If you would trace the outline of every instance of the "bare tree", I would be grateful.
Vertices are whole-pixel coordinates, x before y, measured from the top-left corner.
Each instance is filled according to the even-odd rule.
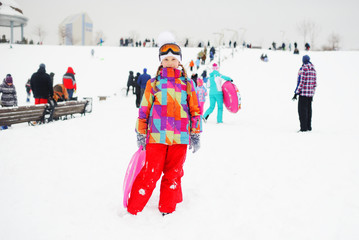
[[[313,22],[309,22],[309,37],[312,49],[314,49],[314,48],[316,44],[316,40],[318,36],[320,31],[321,31],[320,27],[315,23]]]
[[[39,38],[39,43],[42,43],[44,40],[47,34],[46,32],[41,25],[37,25],[39,26],[36,26],[34,30],[34,34]]]
[[[329,37],[328,40],[329,46],[331,49],[332,50],[338,50],[339,48],[339,44],[341,39],[340,35],[333,32]]]
[[[303,36],[303,42],[304,44],[309,41],[311,45],[311,46],[313,49],[317,38],[320,31],[320,27],[315,23],[311,21],[307,20],[303,20],[300,24],[297,25],[297,29],[301,36]]]
[[[308,21],[305,21],[301,22],[301,23],[297,25],[297,29],[301,36],[303,36],[303,43],[306,43],[307,39],[307,36],[309,32],[309,26]]]

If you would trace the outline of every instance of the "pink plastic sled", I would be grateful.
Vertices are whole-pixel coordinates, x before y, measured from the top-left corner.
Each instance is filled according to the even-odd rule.
[[[229,111],[233,113],[237,113],[241,108],[241,97],[238,89],[233,83],[229,81],[225,81],[225,82],[222,86],[223,96],[223,100],[224,104]]]
[[[142,150],[142,146],[140,146],[140,147],[132,157],[127,169],[123,185],[123,189],[124,193],[123,202],[124,207],[127,208],[128,201],[129,197],[134,181],[139,173],[143,167],[145,163],[146,157],[146,151]]]

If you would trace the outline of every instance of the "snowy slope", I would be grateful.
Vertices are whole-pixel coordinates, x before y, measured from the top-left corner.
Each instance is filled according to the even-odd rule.
[[[25,102],[25,83],[41,62],[45,63],[48,71],[55,72],[55,83],[59,82],[68,65],[73,67],[78,81],[78,97],[89,96],[94,97],[93,113],[83,117],[29,128],[26,124],[15,125],[9,130],[0,132],[0,239],[12,240],[19,239],[75,239],[264,239],[268,240],[339,239],[359,239],[359,213],[359,149],[359,109],[357,95],[359,70],[355,65],[359,52],[309,52],[318,74],[318,88],[313,104],[313,131],[309,133],[297,133],[299,126],[297,103],[291,101],[302,57],[285,52],[268,52],[269,63],[259,61],[261,50],[240,50],[231,57],[230,50],[222,51],[224,59],[220,72],[233,78],[242,93],[242,109],[237,115],[224,111],[224,124],[216,124],[216,114],[211,115],[202,135],[202,147],[197,154],[188,153],[183,181],[184,202],[179,204],[175,213],[162,218],[157,209],[159,193],[157,188],[144,211],[137,216],[126,215],[122,205],[122,183],[127,165],[136,148],[134,128],[137,112],[134,96],[125,97],[120,94],[127,81],[128,71],[141,71],[146,66],[152,76],[158,67],[157,50],[148,48],[95,48],[95,58],[90,57],[91,48],[84,47],[34,46],[15,46],[10,50],[7,45],[0,45],[0,77],[12,73],[18,92],[20,104]],[[195,57],[199,49],[184,49],[184,63]],[[112,96],[106,101],[97,102],[98,95]]]

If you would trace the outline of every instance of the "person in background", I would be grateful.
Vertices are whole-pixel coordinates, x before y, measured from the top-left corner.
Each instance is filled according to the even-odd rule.
[[[135,86],[136,102],[136,107],[138,108],[140,107],[141,95],[141,87],[138,83],[138,80],[141,74],[138,71],[135,77]]]
[[[145,67],[143,70],[143,74],[141,75],[140,76],[137,81],[138,85],[142,86],[141,87],[141,99],[142,99],[146,86],[148,80],[152,78],[151,77],[148,73],[147,75],[147,70]]]
[[[197,87],[197,83],[198,75],[197,73],[193,73],[191,76],[191,78],[195,85],[195,87]]]
[[[192,59],[189,65],[190,67],[190,71],[193,71],[194,63],[194,61]]]
[[[297,85],[294,96],[291,100],[297,100],[297,96],[299,95],[298,107],[298,111],[300,123],[300,128],[299,132],[304,132],[312,130],[311,122],[312,116],[312,103],[316,88],[317,85],[316,80],[316,71],[313,64],[310,61],[310,57],[306,54],[302,59],[303,63],[299,71],[298,76]]]
[[[217,123],[223,123],[223,99],[222,84],[222,80],[228,81],[232,81],[231,78],[230,78],[219,73],[219,67],[215,62],[212,67],[213,67],[213,71],[210,74],[210,89],[209,91],[210,105],[209,107],[203,116],[203,120],[206,122],[209,116],[214,110],[216,103],[217,103],[218,110],[217,117]]]
[[[11,75],[12,74],[7,74],[5,79],[4,79],[2,84],[0,86],[1,102],[1,106],[4,107],[12,107],[17,106],[17,98],[16,89],[13,83],[13,79]],[[1,130],[4,130],[8,128],[8,126],[0,126]]]
[[[45,64],[41,63],[39,67],[38,71],[33,74],[30,80],[31,89],[33,93],[33,95],[35,99],[35,104],[47,104],[49,99],[52,99],[53,95],[53,91],[52,82],[50,76],[46,72],[46,68]]]
[[[198,70],[200,66],[200,59],[199,56],[196,60],[195,64],[197,69]]]
[[[30,80],[29,78],[25,85],[27,95],[26,102],[30,102],[31,91],[31,87]]]
[[[208,80],[207,76],[207,72],[208,71],[204,70],[201,75],[202,78],[204,83],[206,84]]]
[[[199,103],[200,110],[200,114],[203,115],[204,110],[204,106],[207,94],[207,90],[202,79],[200,78],[198,78],[197,81],[198,86],[197,87],[197,92]]]
[[[66,72],[63,77],[63,84],[65,87],[68,93],[70,101],[72,98],[73,100],[73,95],[77,90],[77,86],[75,77],[75,73],[72,67],[68,67],[67,71]]]
[[[4,107],[10,107],[17,106],[17,96],[16,89],[13,83],[13,79],[11,75],[12,74],[7,74],[5,80],[4,78],[3,82],[0,86],[1,100],[1,106]]]
[[[126,96],[128,96],[128,93],[131,86],[132,88],[132,93],[135,94],[134,78],[133,71],[129,71],[129,74],[127,83],[127,87]]]
[[[53,89],[54,91],[53,99],[57,102],[68,101],[69,99],[69,97],[66,89],[64,85],[62,84],[56,84]]]

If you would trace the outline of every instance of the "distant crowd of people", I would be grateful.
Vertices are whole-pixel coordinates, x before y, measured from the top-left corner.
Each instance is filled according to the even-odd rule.
[[[278,48],[276,42],[272,42],[272,47],[268,49],[273,50],[281,50],[285,51],[287,50],[286,45],[285,43],[282,43]],[[294,48],[293,53],[295,54],[299,54],[299,51],[297,42],[294,42]],[[311,47],[309,43],[307,41],[304,45],[304,49],[307,51],[309,51]],[[288,48],[289,51],[292,51],[292,45],[293,44],[289,43]]]
[[[127,46],[134,47],[148,47],[148,46],[152,47],[156,47],[157,45],[154,39],[151,40],[146,38],[145,40],[141,41],[142,40],[136,41],[135,42],[133,38],[121,38],[120,40],[120,44],[118,44],[122,47],[129,47]]]

